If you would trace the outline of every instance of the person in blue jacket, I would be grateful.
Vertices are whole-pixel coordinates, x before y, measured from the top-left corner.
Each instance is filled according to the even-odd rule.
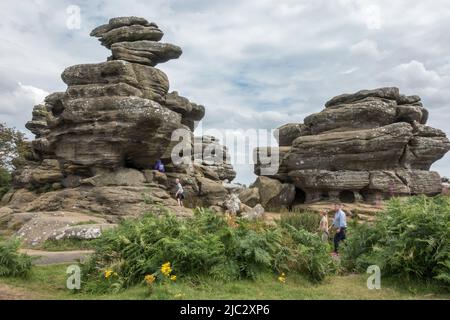
[[[154,170],[156,170],[162,173],[166,172],[165,171],[165,167],[161,160],[158,159],[154,167]]]

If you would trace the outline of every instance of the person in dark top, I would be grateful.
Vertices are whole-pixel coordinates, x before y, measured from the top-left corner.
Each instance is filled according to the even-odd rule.
[[[154,170],[156,170],[162,173],[166,172],[165,171],[165,167],[161,160],[158,159],[154,167]]]

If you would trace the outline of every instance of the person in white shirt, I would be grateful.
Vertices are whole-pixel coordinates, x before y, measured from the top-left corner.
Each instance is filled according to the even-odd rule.
[[[322,217],[320,221],[319,230],[319,231],[321,234],[321,238],[323,242],[327,242],[329,238],[329,225],[328,221],[327,212],[325,211],[321,211],[321,213],[320,213]]]
[[[183,201],[185,197],[184,194],[184,190],[181,184],[179,179],[178,178],[174,181],[176,182],[176,186],[177,190],[175,196],[178,202],[178,204],[181,208],[183,205]]]

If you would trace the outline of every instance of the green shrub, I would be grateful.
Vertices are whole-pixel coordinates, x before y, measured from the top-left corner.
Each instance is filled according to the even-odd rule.
[[[329,244],[322,241],[319,235],[311,233],[301,228],[298,229],[289,225],[284,226],[286,242],[285,246],[291,249],[293,254],[291,258],[291,263],[288,269],[308,276],[313,282],[319,282],[332,272],[337,270],[337,266],[330,255],[330,248]]]
[[[363,271],[367,266],[375,264],[380,267],[384,275],[398,276],[407,279],[435,280],[446,286],[450,285],[450,198],[443,196],[432,198],[420,196],[403,199],[394,199],[390,201],[386,210],[377,217],[377,221],[372,225],[360,225],[349,229],[343,255],[345,266],[351,270]]]
[[[321,218],[319,214],[315,212],[305,211],[306,212],[294,213],[288,213],[282,214],[280,222],[283,227],[287,225],[293,226],[298,229],[303,229],[309,232],[313,233],[317,232]]]
[[[160,216],[148,215],[139,220],[124,221],[118,228],[105,232],[101,238],[95,241],[96,252],[87,263],[83,264],[84,288],[89,291],[102,291],[114,289],[118,286],[127,287],[134,284],[141,283],[145,275],[155,273],[164,262],[171,262],[174,274],[183,277],[210,276],[214,278],[226,280],[247,278],[252,279],[263,273],[272,272],[277,273],[294,271],[308,274],[312,280],[319,281],[332,271],[327,245],[321,242],[319,238],[302,229],[299,230],[291,226],[282,227],[278,225],[270,226],[261,221],[249,221],[239,218],[230,220],[209,210],[197,209],[193,217],[183,220],[169,214]],[[112,283],[112,278],[105,279],[104,274],[105,270],[111,270],[118,275]]]
[[[20,245],[20,240],[14,239],[6,242],[0,243],[0,277],[24,277],[28,276],[32,266],[32,258],[27,255],[19,253],[18,252]]]

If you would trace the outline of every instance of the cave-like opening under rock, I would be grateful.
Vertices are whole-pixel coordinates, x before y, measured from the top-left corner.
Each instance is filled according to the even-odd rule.
[[[306,194],[303,190],[299,188],[295,188],[295,197],[292,205],[294,206],[297,205],[304,204],[306,200]]]
[[[355,201],[355,196],[353,191],[346,190],[339,192],[339,200],[344,203],[354,203]]]
[[[323,201],[329,201],[330,199],[329,193],[325,191],[321,193],[320,199]]]

